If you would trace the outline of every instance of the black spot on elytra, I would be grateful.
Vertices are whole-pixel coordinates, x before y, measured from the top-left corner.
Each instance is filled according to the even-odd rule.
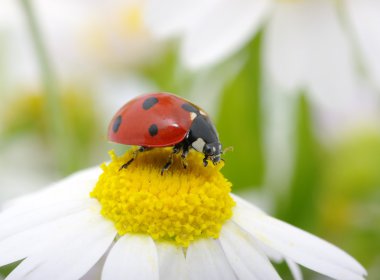
[[[122,117],[119,115],[115,120],[113,124],[113,125],[112,129],[114,133],[118,133],[116,132],[118,131],[122,121]]]
[[[156,124],[152,124],[149,128],[148,131],[149,129],[149,133],[152,137],[156,135],[157,135],[158,131],[158,128]]]
[[[193,112],[197,114],[199,113],[198,109],[195,107],[188,103],[184,103],[181,107],[185,110],[189,112]]]
[[[160,101],[155,97],[150,97],[148,98],[144,101],[142,106],[143,108],[143,109],[147,110],[151,108]]]

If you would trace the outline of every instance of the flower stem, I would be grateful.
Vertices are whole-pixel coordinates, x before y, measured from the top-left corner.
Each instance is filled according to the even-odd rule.
[[[64,120],[60,100],[60,90],[46,48],[44,44],[43,37],[39,28],[37,20],[30,0],[20,0],[21,6],[24,11],[28,27],[31,34],[31,38],[34,45],[36,56],[37,57],[41,73],[41,77],[44,89],[45,99],[45,111],[48,133],[52,146],[53,152],[57,161],[58,168],[62,171],[66,171],[69,163],[67,155],[69,155],[65,148],[67,141],[65,141],[65,137]]]

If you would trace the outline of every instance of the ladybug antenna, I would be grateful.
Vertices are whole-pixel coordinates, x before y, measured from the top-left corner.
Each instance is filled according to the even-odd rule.
[[[233,151],[233,146],[228,146],[230,147],[226,147],[222,152],[222,154],[225,154],[227,152]]]

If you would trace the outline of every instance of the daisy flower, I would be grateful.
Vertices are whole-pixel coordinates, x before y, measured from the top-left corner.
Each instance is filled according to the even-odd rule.
[[[269,260],[286,261],[297,279],[301,279],[299,264],[336,279],[362,279],[367,274],[363,267],[349,255],[323,240],[269,216],[251,204],[230,193],[231,183],[219,172],[223,164],[203,167],[201,155],[194,152],[189,154],[187,170],[177,158],[172,167],[161,177],[160,171],[171,150],[158,149],[142,153],[127,169],[118,170],[132,156],[132,150],[119,157],[111,153],[112,161],[97,168],[85,170],[71,176],[38,193],[30,195],[9,203],[0,215],[0,266],[23,260],[5,279],[78,279],[82,277],[95,277],[97,271],[102,279],[281,279]]]
[[[85,41],[82,54],[89,57],[91,60],[99,62],[102,65],[124,69],[126,67],[133,70],[140,66],[152,63],[161,55],[165,47],[153,36],[143,20],[142,13],[145,4],[144,0],[116,0],[109,2],[100,1],[97,6],[93,8],[93,18],[90,19],[83,33]],[[91,1],[89,6],[94,5]]]
[[[380,51],[380,3],[375,0],[366,0],[362,1],[348,0],[341,1],[323,0],[278,1],[272,0],[216,0],[206,1],[150,0],[146,12],[146,20],[157,37],[162,38],[178,35],[181,39],[181,58],[185,65],[192,69],[212,65],[225,59],[238,51],[261,30],[263,30],[262,47],[263,67],[272,83],[276,83],[286,91],[295,92],[304,89],[310,92],[312,97],[325,104],[343,102],[340,95],[347,96],[355,86],[357,76],[356,61],[358,57],[369,78],[380,88]]]
[[[129,0],[99,1],[83,0],[75,1],[71,0],[61,1],[35,0],[32,4],[33,10],[37,19],[48,53],[58,77],[64,84],[76,82],[83,82],[87,79],[93,79],[94,74],[102,77],[105,73],[123,72],[125,69],[134,71],[139,66],[151,63],[161,54],[165,47],[154,38],[142,19],[142,12],[144,5],[144,0]],[[28,27],[25,22],[25,16],[22,9],[17,1],[5,0],[1,2],[0,17],[0,35],[4,37],[4,59],[7,78],[17,85],[22,84],[37,86],[39,79],[39,70],[29,32]]]

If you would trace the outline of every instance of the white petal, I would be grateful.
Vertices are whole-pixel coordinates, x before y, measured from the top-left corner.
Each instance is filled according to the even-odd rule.
[[[187,66],[193,69],[213,64],[225,58],[235,52],[254,36],[270,9],[272,2],[271,0],[220,0],[208,13],[203,16],[201,20],[187,32],[184,39],[182,53],[182,59]]]
[[[346,4],[348,18],[353,28],[355,37],[358,40],[358,44],[367,67],[368,67],[369,73],[372,77],[378,88],[380,88],[380,22],[380,2],[377,0],[349,0],[342,2]]]
[[[338,110],[346,105],[346,101],[352,98],[355,93],[358,82],[355,66],[353,50],[351,48],[349,40],[344,29],[339,23],[338,13],[332,9],[334,4],[329,0],[322,9],[324,14],[314,20],[322,24],[312,31],[316,36],[315,40],[310,42],[309,48],[310,54],[309,56],[310,60],[307,70],[308,76],[308,89],[311,99],[319,104],[328,108],[334,108]],[[314,9],[312,13],[317,14]]]
[[[82,280],[101,280],[101,276],[102,270],[103,269],[106,258],[107,254],[108,256],[108,251],[105,252],[105,253],[99,261],[84,275],[79,279]]]
[[[300,86],[304,86],[306,82],[305,72],[307,65],[308,48],[307,41],[309,34],[304,22],[305,21],[301,5],[297,2],[293,3],[291,2],[281,3],[279,2],[274,10],[274,12],[267,24],[263,39],[263,55],[265,70],[269,71],[270,77],[275,82],[281,85],[285,90],[290,91],[297,90]]]
[[[190,280],[230,280],[237,279],[227,259],[219,242],[213,239],[201,239],[201,240],[191,243],[187,250],[186,257],[186,262],[188,267],[189,277]]]
[[[354,259],[346,253],[333,245],[319,238],[297,228],[259,212],[254,209],[238,203],[234,209],[233,221],[234,221],[245,230],[251,234],[257,239],[276,250],[286,257],[304,266],[321,273],[337,279],[362,279],[366,272],[364,268]]]
[[[50,246],[57,243],[57,240],[63,241],[71,239],[73,234],[77,231],[83,230],[83,227],[87,228],[87,221],[93,219],[94,215],[98,215],[100,214],[87,210],[74,214],[62,218],[24,231],[16,232],[7,238],[3,239],[0,243],[0,266],[10,263],[41,252]]]
[[[265,212],[253,204],[244,199],[239,196],[232,193],[230,194],[233,199],[236,203],[238,207],[241,207],[246,208],[251,211],[255,212],[255,214],[262,215],[267,215]]]
[[[187,274],[185,258],[184,253],[182,248],[169,243],[156,242],[158,254],[159,270],[159,275],[160,275],[159,279],[172,280],[182,280],[188,279]]]
[[[271,260],[276,263],[279,263],[283,261],[284,259],[282,255],[279,252],[268,246],[263,243],[258,243],[257,245],[264,254]]]
[[[193,25],[200,17],[210,9],[217,0],[211,0],[207,1],[199,0],[151,0],[147,2],[145,13],[145,21],[151,31],[159,37],[163,38],[174,35]]]
[[[26,212],[30,209],[34,209],[37,205],[39,207],[46,204],[48,205],[69,200],[88,198],[91,191],[94,187],[102,171],[99,167],[94,167],[92,168],[86,169],[75,173],[53,184],[38,192],[15,199],[5,204],[4,208],[8,211],[21,212]]]
[[[121,237],[112,248],[107,258],[103,269],[102,278],[104,280],[124,280],[128,279],[135,280],[133,279],[146,280],[158,280],[159,278],[158,259],[156,247],[151,237],[142,235],[130,235],[128,234]]]
[[[243,231],[236,225],[231,222],[227,222],[223,227],[220,236],[220,241],[227,258],[235,273],[238,279],[245,280],[252,280],[281,279],[280,277],[268,259],[260,250],[251,236]]]
[[[41,224],[50,222],[65,216],[82,211],[83,209],[92,208],[99,213],[100,209],[99,203],[94,199],[90,199],[90,192],[94,187],[98,179],[101,169],[97,167],[76,173],[54,184],[42,191],[23,197],[11,202],[0,214],[0,240],[12,234]]]
[[[61,228],[61,233],[56,233],[56,235],[51,237],[51,244],[47,246],[41,251],[26,258],[7,278],[7,280],[20,279],[28,280],[51,279],[78,279],[86,273],[100,259],[112,242],[116,234],[113,224],[99,215],[97,216],[91,215],[87,221],[82,221],[82,225],[77,225],[72,228]]]
[[[64,217],[77,213],[90,208],[96,213],[100,216],[100,208],[99,204],[96,200],[88,198],[89,199],[68,201],[63,203],[59,203],[43,207],[39,207],[36,205],[35,209],[27,211],[28,212],[14,214],[13,212],[10,213],[6,211],[0,215],[0,240],[1,240],[13,234],[39,226],[45,223],[49,223],[58,219]]]
[[[339,20],[337,12],[333,2],[328,0],[310,0],[279,3],[273,18],[269,23],[263,49],[265,57],[264,61],[271,77],[280,85],[289,91],[306,90],[314,101],[324,106],[338,106],[345,101],[345,96],[353,94],[353,90],[356,86],[355,67],[349,41]]]
[[[287,258],[286,257],[286,262],[292,274],[292,275],[295,280],[303,280],[302,272],[298,264]]]

